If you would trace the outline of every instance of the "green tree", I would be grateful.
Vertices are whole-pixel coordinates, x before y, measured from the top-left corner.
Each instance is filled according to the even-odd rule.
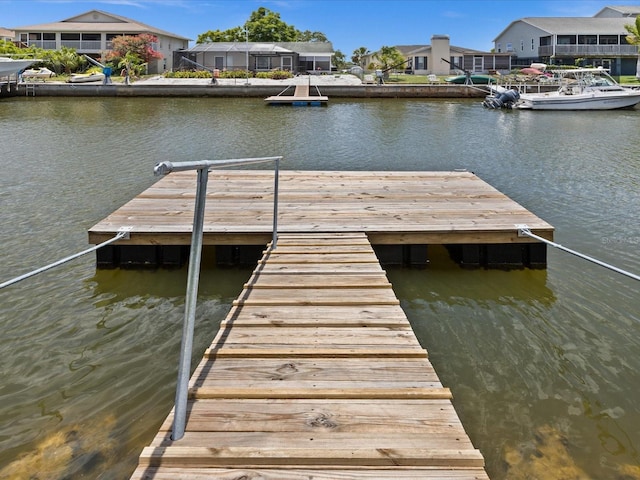
[[[298,31],[296,41],[301,42],[328,42],[326,35],[321,32],[312,32],[308,30],[304,31]]]
[[[251,13],[249,18],[243,26],[234,27],[225,31],[217,30],[210,30],[197,36],[196,44],[211,42],[239,42],[243,41],[258,42],[328,42],[327,37],[321,32],[301,31],[283,21],[279,14],[261,6],[259,9]]]
[[[163,58],[161,53],[153,49],[153,45],[158,41],[156,36],[148,34],[141,34],[134,36],[126,36],[126,35],[115,37],[112,41],[112,50],[107,56],[106,60],[118,66],[124,58],[131,64],[131,68],[136,68],[140,66],[148,64],[151,60]]]
[[[235,27],[224,31],[218,30],[213,31],[211,30],[197,36],[196,43],[200,44],[212,42],[238,42],[246,40],[246,35],[244,27]]]
[[[332,64],[339,70],[346,68],[347,64],[346,58],[345,56],[340,50],[336,50],[333,55],[332,58]]]
[[[75,49],[63,46],[58,50],[50,50],[45,53],[43,57],[44,62],[47,66],[49,68],[58,74],[64,73],[69,74],[74,73],[82,69],[86,66],[87,62],[85,58],[78,55]]]
[[[353,63],[359,66],[364,70],[365,68],[366,56],[372,53],[365,47],[360,47],[353,51],[351,59]]]
[[[628,33],[626,37],[627,42],[632,45],[636,45],[638,48],[638,57],[636,67],[636,78],[640,81],[640,17],[635,17],[635,24],[628,24],[624,26]]]
[[[372,69],[380,69],[384,71],[387,71],[394,68],[398,68],[405,63],[405,59],[396,47],[384,46],[380,50],[373,55],[374,63],[371,65]]]
[[[261,6],[259,9],[251,13],[250,17],[244,26],[248,29],[249,35],[249,40],[259,42],[292,42],[297,40],[298,32],[295,27],[286,23],[280,18],[280,14],[272,11]]]

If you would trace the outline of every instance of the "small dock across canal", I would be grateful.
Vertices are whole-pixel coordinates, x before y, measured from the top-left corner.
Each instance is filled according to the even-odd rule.
[[[391,479],[466,479],[487,480],[482,454],[474,448],[452,406],[450,390],[442,386],[424,350],[418,342],[365,234],[359,233],[281,234],[276,249],[268,248],[220,328],[209,349],[191,377],[185,435],[178,441],[171,440],[172,411],[149,446],[144,449],[132,479],[216,479],[257,478],[268,480]]]

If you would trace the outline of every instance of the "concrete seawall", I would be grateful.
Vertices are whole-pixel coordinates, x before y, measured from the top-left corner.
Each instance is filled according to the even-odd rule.
[[[119,84],[104,85],[100,84],[74,84],[48,83],[30,84],[28,92],[25,84],[18,84],[18,95],[83,97],[88,96],[121,97],[265,97],[279,94],[283,89],[283,85],[214,85],[210,84],[168,85],[147,85],[141,82],[140,84],[127,85]],[[480,86],[444,85],[328,85],[320,86],[322,94],[332,98],[482,98],[488,94]]]

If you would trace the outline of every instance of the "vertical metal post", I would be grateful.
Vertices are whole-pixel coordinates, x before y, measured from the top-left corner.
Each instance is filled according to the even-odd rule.
[[[278,200],[279,192],[278,194],[279,178],[279,158],[275,158],[275,166],[274,170],[275,174],[274,183],[274,201],[273,222],[272,245],[272,249],[275,249],[277,246],[277,240],[278,236],[277,232],[278,204]]]
[[[208,176],[208,168],[198,168],[198,173],[193,226],[185,303],[185,310],[178,376],[178,383],[176,391],[174,418],[172,433],[172,440],[178,440],[183,437],[186,424],[186,412],[188,396],[188,386],[190,374],[196,309],[201,258],[203,230],[204,217]]]

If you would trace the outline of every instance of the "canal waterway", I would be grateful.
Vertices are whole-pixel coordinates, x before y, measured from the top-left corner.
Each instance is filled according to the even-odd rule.
[[[327,108],[266,107],[260,99],[139,98],[35,98],[9,98],[0,101],[0,282],[88,247],[86,230],[156,181],[152,167],[158,162],[284,155],[282,168],[312,170],[448,170],[464,168],[471,171],[556,227],[556,242],[640,274],[640,135],[640,110],[605,112],[484,111],[478,100],[331,100]],[[430,265],[424,270],[390,269],[387,275],[442,382],[452,389],[455,406],[474,445],[482,451],[492,479],[640,479],[640,283],[551,248],[546,270],[464,270],[452,263],[440,247],[432,247]],[[132,473],[141,449],[149,442],[173,404],[184,302],[186,270],[96,270],[92,254],[0,291],[0,478],[63,479],[122,479]],[[250,270],[207,267],[203,270],[198,307],[194,358],[199,359],[250,274]]]

